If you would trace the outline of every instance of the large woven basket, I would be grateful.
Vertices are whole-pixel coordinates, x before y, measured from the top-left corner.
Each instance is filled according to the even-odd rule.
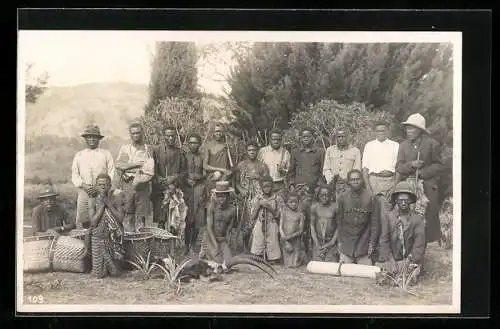
[[[25,237],[23,240],[23,258],[24,262],[23,266],[23,270],[27,272],[37,272],[50,271],[51,267],[49,255],[51,248],[55,238],[56,237],[52,234],[37,235],[39,236]]]
[[[54,242],[53,247],[49,256],[52,262],[52,267],[54,271],[59,271],[81,273],[85,273],[88,262],[87,258],[88,250],[84,240],[69,236],[63,236],[61,235],[56,238]]]
[[[175,242],[178,238],[178,237],[163,229],[154,227],[143,227],[139,229],[139,232],[145,233],[149,233],[153,234],[153,240],[151,246],[151,255],[157,257],[164,258],[168,256],[168,255],[172,255],[174,246],[175,246]]]
[[[89,234],[89,230],[87,229],[74,229],[68,232],[68,236],[76,238],[81,240],[85,240],[85,237]]]
[[[137,256],[142,256],[145,260],[149,252],[150,251],[154,236],[152,233],[146,232],[132,233],[126,232],[124,235],[123,242],[125,250],[125,260],[137,262]]]

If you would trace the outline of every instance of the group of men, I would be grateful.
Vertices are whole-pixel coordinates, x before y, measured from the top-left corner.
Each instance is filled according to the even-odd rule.
[[[229,248],[226,238],[235,230],[243,245],[253,253],[275,261],[286,254],[294,259],[286,261],[296,264],[299,256],[292,250],[303,249],[303,257],[320,254],[324,260],[327,249],[336,243],[341,262],[371,264],[378,259],[383,261],[411,257],[413,262],[421,262],[426,244],[440,239],[439,209],[437,183],[443,167],[438,143],[430,137],[423,116],[414,113],[404,123],[407,139],[399,144],[389,138],[389,123],[377,122],[374,126],[376,139],[367,143],[362,154],[359,149],[349,143],[346,129],[337,129],[335,137],[336,144],[324,149],[316,146],[312,128],[305,128],[300,133],[300,145],[289,151],[282,145],[282,131],[275,129],[270,132],[270,144],[259,149],[255,143],[247,144],[247,159],[235,165],[226,141],[226,131],[222,123],[215,126],[213,139],[202,145],[202,138],[196,134],[187,135],[188,150],[184,151],[177,144],[177,131],[175,127],[165,128],[165,142],[158,145],[146,145],[143,128],[137,122],[129,126],[131,142],[122,146],[115,161],[109,151],[98,146],[103,136],[96,125],[87,126],[82,135],[86,142],[86,148],[75,155],[72,166],[72,182],[78,190],[76,228],[90,228],[92,214],[88,209],[94,209],[97,195],[96,178],[103,173],[113,179],[113,185],[123,193],[125,199],[123,225],[125,231],[136,231],[145,226],[158,226],[178,233],[179,228],[165,209],[165,200],[177,195],[176,202],[184,204],[186,211],[182,227],[186,251],[198,253],[202,258],[208,253],[217,259],[223,259]],[[323,243],[318,242],[318,225],[322,218],[334,218],[335,225],[323,227]],[[288,212],[291,227],[300,227],[299,233],[283,233],[289,220],[281,214]],[[422,211],[411,206],[421,199],[425,200]],[[48,229],[39,223],[36,215],[34,231]],[[232,206],[228,200],[230,195],[235,195],[237,206]],[[264,226],[261,217],[277,225]],[[299,237],[302,244],[292,244]],[[336,207],[329,206],[332,198]],[[347,184],[347,190],[338,187]]]

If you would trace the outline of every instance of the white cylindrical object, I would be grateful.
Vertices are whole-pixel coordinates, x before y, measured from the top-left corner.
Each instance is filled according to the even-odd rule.
[[[328,262],[310,261],[307,266],[307,271],[311,273],[320,274],[339,275],[339,264],[340,266],[340,276],[345,276],[360,277],[376,279],[376,274],[382,270],[378,266],[374,266],[357,264],[341,264],[334,262]]]

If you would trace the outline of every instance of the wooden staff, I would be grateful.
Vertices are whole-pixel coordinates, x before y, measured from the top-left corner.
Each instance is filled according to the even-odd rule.
[[[179,144],[181,145],[179,145],[182,149],[182,143],[179,131],[177,127],[177,123],[176,122],[175,128]]]
[[[230,150],[229,145],[227,139],[227,135],[224,135],[226,147],[227,153],[228,158],[231,169],[233,169],[234,165],[232,159]]]
[[[266,241],[267,227],[267,208],[265,208],[263,209],[264,215],[263,227],[264,241],[264,253],[263,255],[264,261],[267,261],[267,245]]]
[[[417,195],[417,198],[421,197],[418,194],[418,182],[419,168],[417,168],[415,174],[415,191]],[[421,160],[420,159],[420,151],[418,151],[417,154],[417,161]]]

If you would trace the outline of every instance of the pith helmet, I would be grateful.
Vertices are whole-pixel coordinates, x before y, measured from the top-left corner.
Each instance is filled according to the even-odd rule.
[[[411,199],[411,203],[415,203],[417,199],[417,197],[413,190],[413,188],[411,184],[407,182],[403,181],[397,184],[394,191],[391,195],[391,199],[393,204],[395,203],[395,198],[396,198],[398,194],[403,193],[409,194]]]
[[[430,132],[426,127],[426,121],[424,117],[420,114],[416,113],[409,116],[406,121],[401,123],[403,125],[410,125],[418,128],[422,130],[428,134],[430,134]]]

